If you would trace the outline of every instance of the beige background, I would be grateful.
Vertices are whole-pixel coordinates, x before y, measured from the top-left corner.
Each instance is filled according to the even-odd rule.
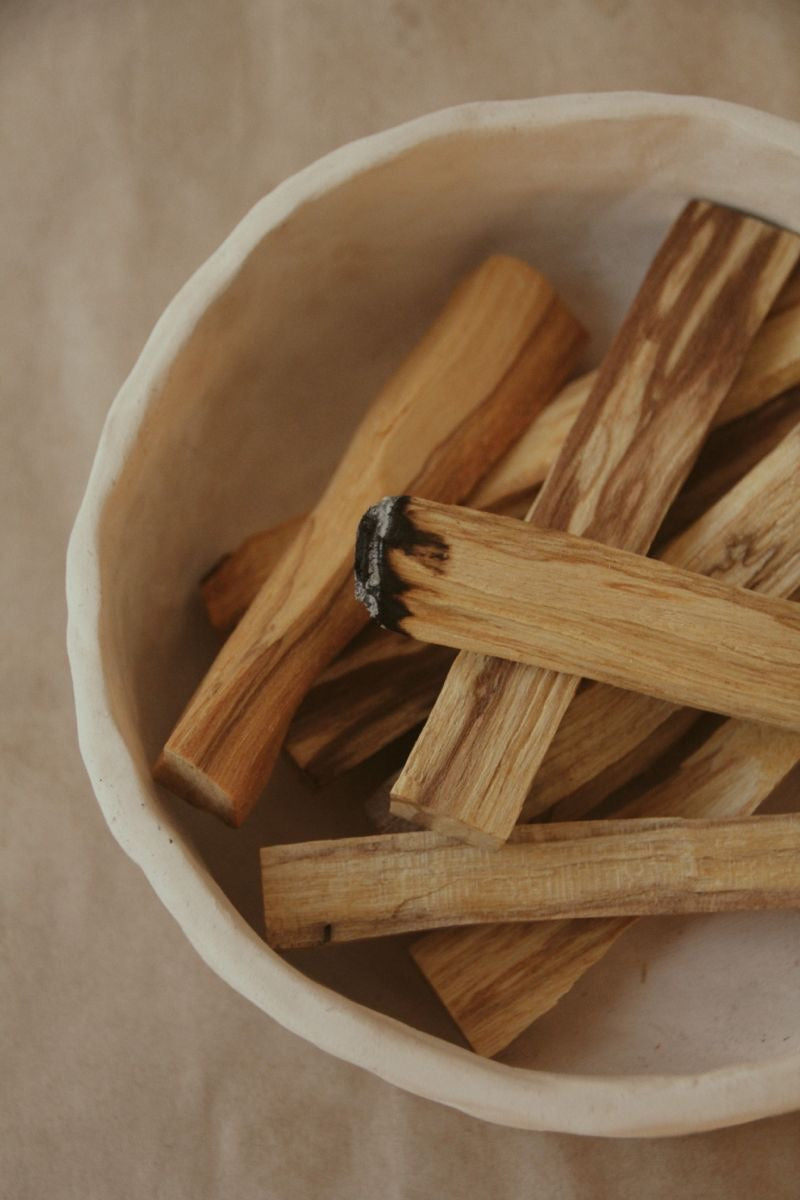
[[[63,560],[65,544],[108,406],[165,303],[257,198],[288,174],[349,139],[458,101],[623,88],[692,92],[741,101],[800,120],[800,6],[793,0],[286,0],[3,1],[0,5],[0,260],[3,354],[0,485],[5,508],[2,740],[4,768],[0,1184],[1,1197],[34,1198],[333,1197],[623,1197],[797,1197],[800,1186],[800,1114],[699,1137],[660,1142],[604,1141],[506,1131],[412,1098],[290,1036],[229,990],[204,966],[104,827],[77,753],[64,646]]]

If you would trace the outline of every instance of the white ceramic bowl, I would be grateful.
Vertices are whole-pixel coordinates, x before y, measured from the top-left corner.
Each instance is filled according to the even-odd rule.
[[[668,224],[688,197],[705,195],[800,229],[800,129],[780,119],[711,100],[630,93],[560,97],[458,107],[347,146],[288,180],[258,204],[169,304],[111,409],[69,549],[69,644],[82,752],[106,820],[206,962],[235,989],[290,1030],[408,1090],[508,1126],[609,1135],[680,1133],[740,1122],[800,1106],[800,918],[789,913],[642,922],[560,1005],[493,1063],[468,1052],[409,961],[403,939],[296,954],[290,964],[261,941],[255,848],[264,842],[360,831],[362,797],[380,777],[380,766],[366,768],[319,796],[282,763],[259,810],[239,833],[158,793],[147,767],[214,651],[196,599],[196,581],[217,557],[247,533],[299,510],[314,499],[372,393],[417,337],[458,276],[491,250],[520,254],[546,271],[593,333],[591,358],[600,354]]]

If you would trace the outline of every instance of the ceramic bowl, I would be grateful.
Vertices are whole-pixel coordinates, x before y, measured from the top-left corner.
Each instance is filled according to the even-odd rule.
[[[457,107],[346,146],[286,181],[254,208],[176,296],[157,324],[108,416],[68,553],[69,645],[82,753],[107,823],[210,967],[263,1011],[306,1040],[409,1091],[505,1126],[606,1135],[649,1135],[700,1131],[800,1106],[800,914],[775,913],[643,921],[554,1009],[493,1062],[471,1053],[413,966],[402,938],[278,956],[262,940],[256,849],[261,843],[364,832],[363,800],[389,766],[378,760],[320,793],[282,761],[257,812],[238,833],[160,793],[147,769],[215,650],[198,601],[197,581],[219,556],[254,531],[305,509],[317,496],[367,402],[417,339],[457,279],[491,250],[520,255],[546,272],[593,335],[586,366],[602,354],[668,224],[690,196],[716,199],[800,230],[800,128],[774,117],[711,100],[630,93],[569,96]]]

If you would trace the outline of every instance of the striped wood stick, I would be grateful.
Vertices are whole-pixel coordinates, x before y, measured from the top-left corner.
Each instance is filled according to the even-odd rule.
[[[604,362],[590,396],[530,512],[530,522],[643,552],[649,547],[664,514],[690,468],[714,414],[739,371],[746,350],[797,258],[800,242],[795,236],[717,206],[693,201],[673,226]],[[459,655],[393,792],[395,811],[424,825],[484,844],[501,844],[512,830],[542,759],[578,686],[579,676],[551,665],[532,668],[473,653]]]
[[[469,923],[519,922],[800,907],[800,814],[715,821],[671,818],[577,822],[519,827],[500,851],[494,853],[458,843],[431,832],[388,834],[267,847],[260,852],[267,940],[275,948],[297,948]]]
[[[513,519],[410,497],[392,497],[369,509],[359,528],[356,555],[356,591],[375,620],[423,640],[579,675],[693,707],[800,731],[800,607],[791,601],[771,598],[655,560],[552,529],[543,529]],[[515,785],[513,760],[506,765]]]
[[[320,501],[212,665],[167,741],[154,773],[157,779],[178,794],[237,826],[244,820],[267,782],[293,713],[317,676],[366,622],[352,596],[352,535],[364,506],[386,490],[387,482],[413,481],[424,493],[450,499],[466,496],[563,383],[573,366],[584,333],[542,276],[518,259],[492,257],[461,284],[435,324],[367,413]]]
[[[632,921],[629,916],[606,919],[483,925],[465,929],[443,929],[421,939],[412,946],[411,954],[475,1051],[488,1057],[497,1054],[549,1009],[607,952]],[[727,721],[664,783],[618,814],[623,819],[657,818],[722,819],[744,817],[754,813],[800,759],[800,735],[742,721]]]

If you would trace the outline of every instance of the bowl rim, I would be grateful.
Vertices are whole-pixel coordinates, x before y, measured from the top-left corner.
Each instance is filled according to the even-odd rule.
[[[800,125],[732,102],[700,97],[641,92],[570,93],[525,100],[472,102],[441,110],[342,146],[288,178],[258,202],[177,293],[158,320],[107,415],[67,552],[68,648],[81,753],[100,807],[115,838],[138,866],[203,960],[229,985],[286,1028],[336,1057],[364,1068],[402,1089],[493,1123],[521,1129],[619,1137],[677,1135],[736,1124],[800,1108],[800,1053],[744,1062],[692,1074],[582,1075],[515,1067],[485,1059],[346,998],[300,973],[267,947],[214,882],[162,808],[145,763],[132,752],[113,716],[101,642],[101,586],[99,536],[104,508],[133,446],[153,393],[210,303],[224,289],[257,244],[302,205],[343,183],[426,142],[468,132],[483,134],[580,122],[639,119],[646,117],[697,118],[735,128],[800,158]]]

